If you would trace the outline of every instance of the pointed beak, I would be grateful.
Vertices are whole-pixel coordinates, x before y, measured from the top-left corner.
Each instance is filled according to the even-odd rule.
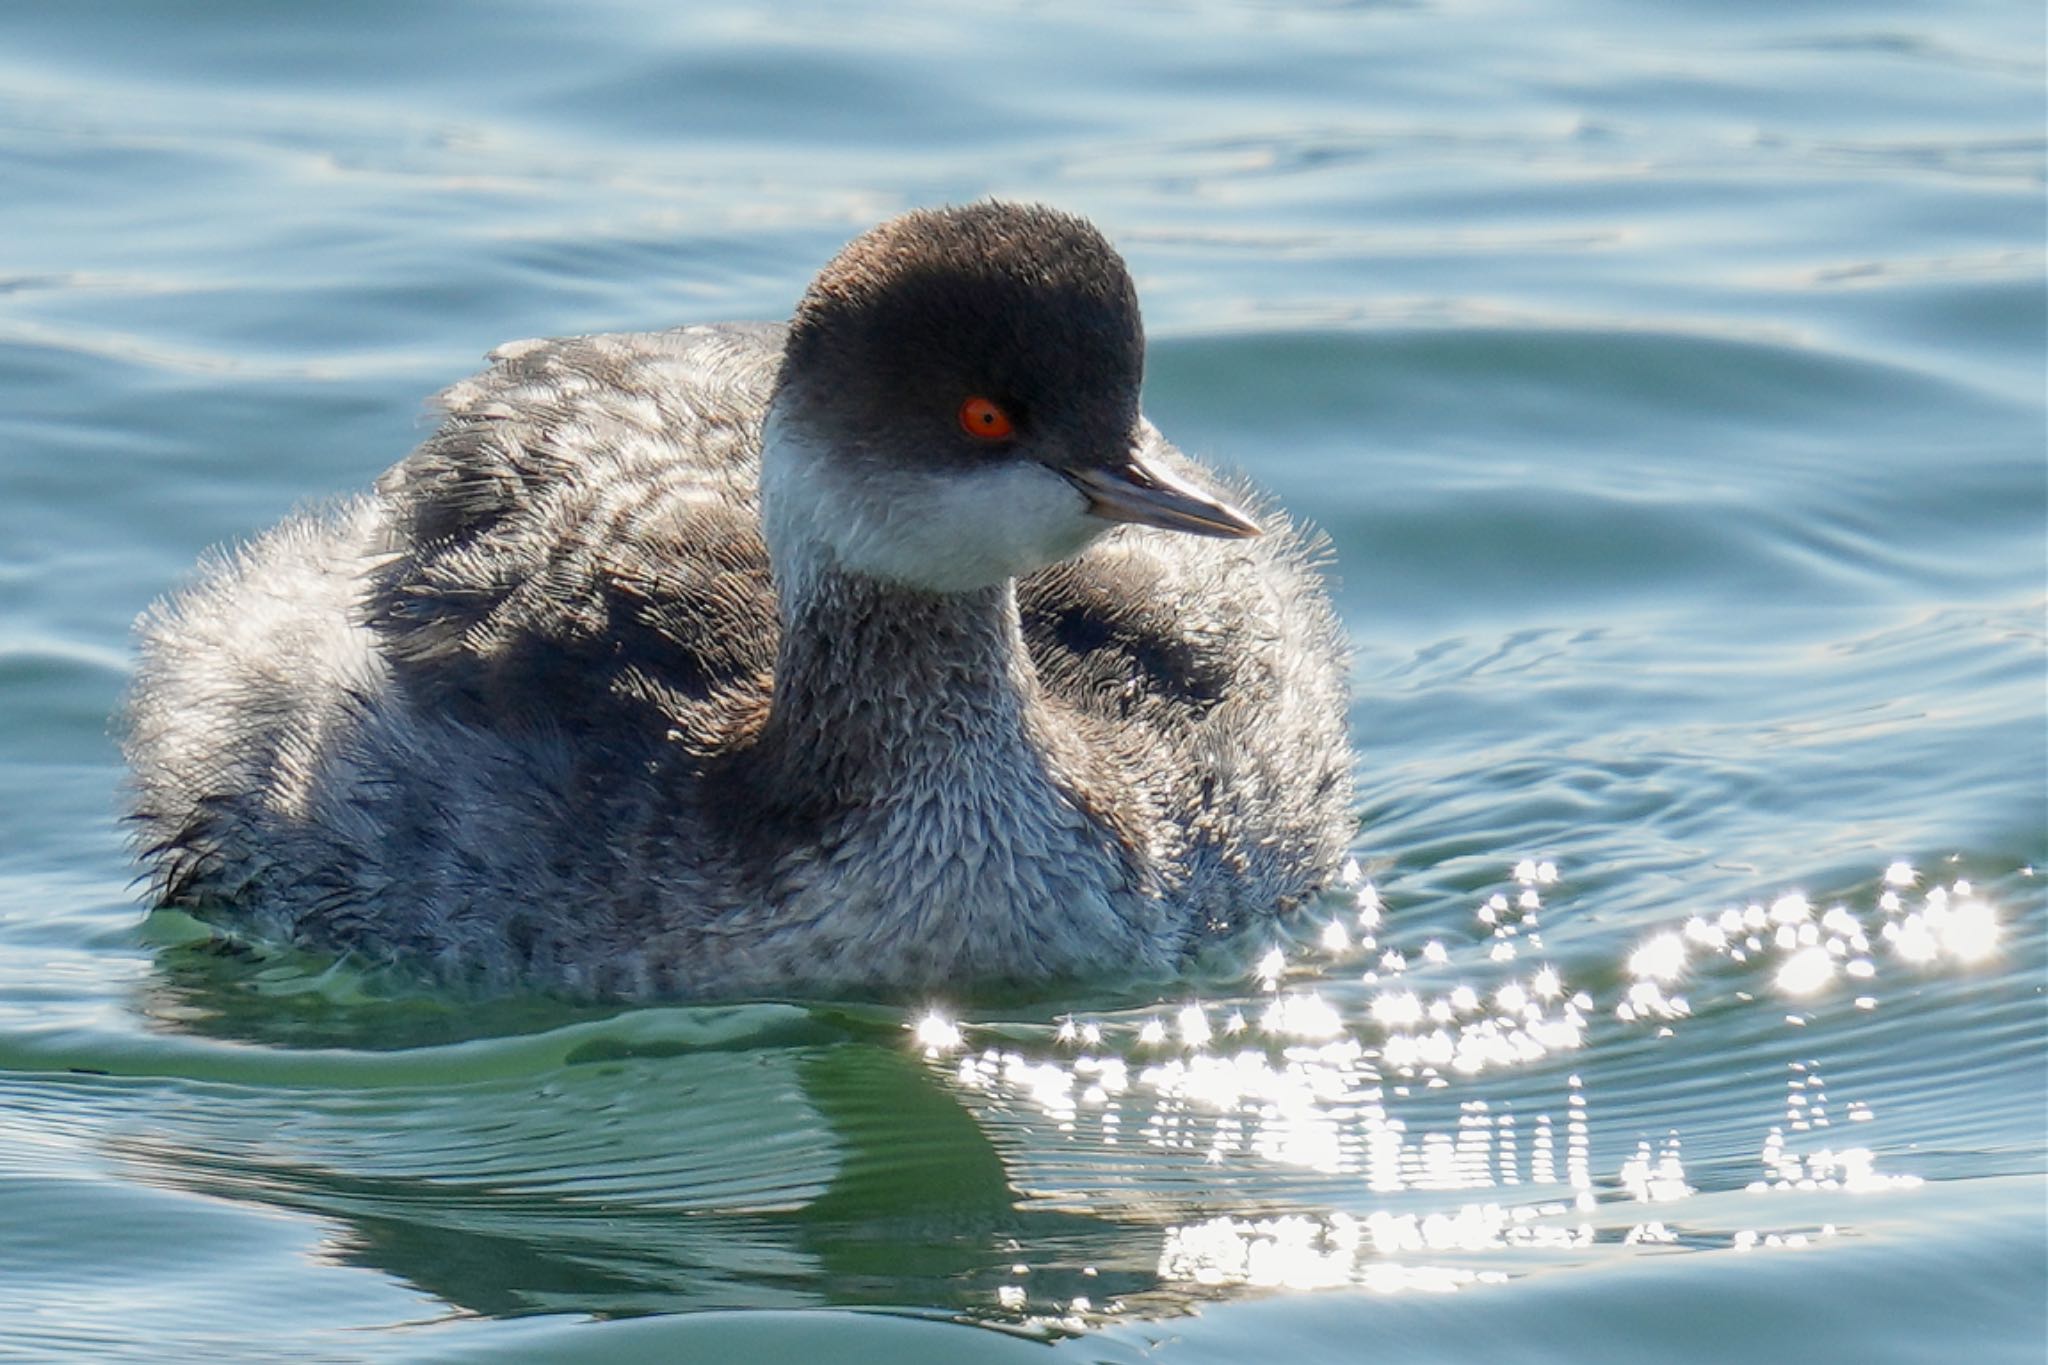
[[[1133,452],[1124,463],[1109,467],[1087,467],[1060,471],[1089,500],[1088,512],[1099,518],[1218,538],[1250,538],[1262,534],[1260,526],[1245,513]]]

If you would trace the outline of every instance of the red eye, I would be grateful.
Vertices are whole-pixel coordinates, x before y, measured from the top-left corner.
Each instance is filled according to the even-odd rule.
[[[1014,434],[1014,425],[1009,415],[1000,405],[985,397],[975,396],[964,400],[958,412],[959,425],[967,434],[985,440],[999,440]]]

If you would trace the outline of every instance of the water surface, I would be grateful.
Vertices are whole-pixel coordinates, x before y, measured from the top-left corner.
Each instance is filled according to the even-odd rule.
[[[621,0],[583,8],[70,4],[0,15],[0,1219],[0,1352],[116,1359],[747,1357],[1305,1359],[2040,1359],[2048,1327],[2043,1006],[2048,724],[2044,711],[2044,40],[2034,7],[1176,3],[670,7]],[[1351,884],[1241,964],[1206,964],[1175,990],[859,1008],[805,1000],[627,1010],[450,1002],[310,959],[223,949],[174,916],[142,920],[118,823],[120,768],[107,723],[130,670],[128,623],[205,551],[368,481],[421,436],[423,399],[508,338],[784,314],[813,269],[862,226],[907,207],[989,194],[1044,199],[1094,217],[1126,250],[1152,327],[1147,409],[1183,447],[1250,472],[1332,536],[1334,589],[1354,641],[1361,823]]]

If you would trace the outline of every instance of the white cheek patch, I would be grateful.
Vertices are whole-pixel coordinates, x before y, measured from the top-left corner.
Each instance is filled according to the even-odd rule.
[[[927,591],[956,592],[991,586],[1076,554],[1111,528],[1088,513],[1086,498],[1054,470],[1024,459],[1001,460],[976,469],[858,468],[775,416],[772,409],[764,439],[762,486],[764,529],[779,573],[821,550],[845,570]]]

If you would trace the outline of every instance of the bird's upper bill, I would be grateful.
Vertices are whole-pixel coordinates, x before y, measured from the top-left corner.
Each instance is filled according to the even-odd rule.
[[[1090,466],[1060,471],[1088,499],[1088,512],[1099,518],[1219,538],[1241,539],[1261,535],[1260,525],[1245,513],[1134,452],[1124,463],[1112,466]]]

